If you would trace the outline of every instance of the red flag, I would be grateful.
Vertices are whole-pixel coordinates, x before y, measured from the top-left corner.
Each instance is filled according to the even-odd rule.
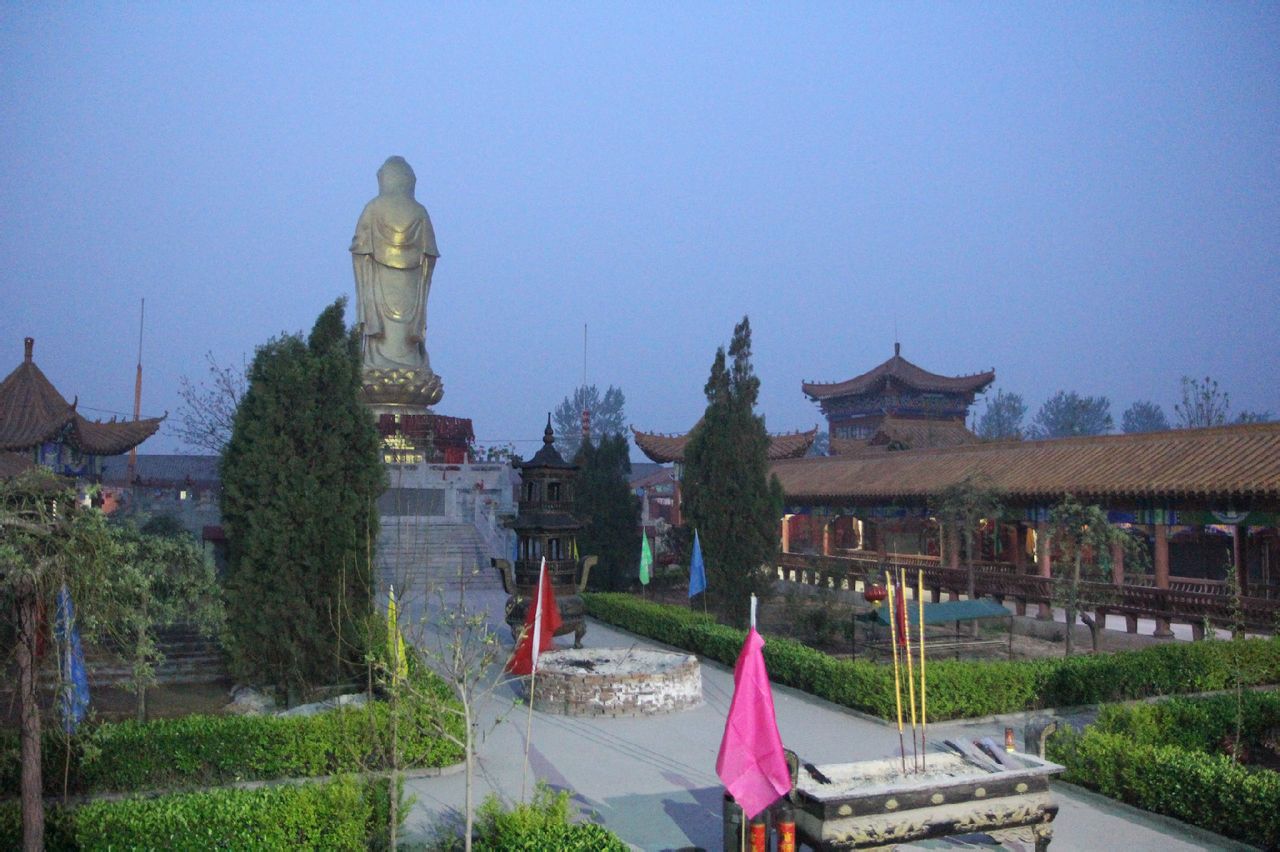
[[[752,626],[736,662],[734,674],[735,688],[716,765],[716,773],[749,819],[754,817],[791,789],[790,776],[777,726],[766,666],[761,650],[765,641]]]
[[[544,557],[541,564],[539,584],[534,597],[526,613],[524,628],[511,658],[507,663],[506,671],[518,675],[529,675],[536,669],[538,655],[555,647],[553,641],[554,634],[562,625],[562,619],[560,615]],[[535,636],[539,638],[535,650]]]
[[[895,611],[894,615],[897,623],[897,644],[901,647],[906,647],[908,639],[907,633],[908,625],[908,619],[905,601],[905,592],[902,583],[899,583],[896,589]]]

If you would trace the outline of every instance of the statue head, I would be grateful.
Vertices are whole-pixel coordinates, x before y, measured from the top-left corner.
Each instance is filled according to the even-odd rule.
[[[384,163],[377,172],[379,187],[379,193],[383,195],[404,195],[413,198],[416,184],[416,177],[411,167],[402,156],[391,156]]]

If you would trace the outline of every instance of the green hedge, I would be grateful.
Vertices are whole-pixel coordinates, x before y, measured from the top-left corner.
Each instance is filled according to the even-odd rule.
[[[1256,639],[1237,642],[1168,643],[1137,651],[1030,661],[928,661],[928,708],[930,721],[975,717],[1055,706],[1071,706],[1220,689],[1233,685],[1236,668],[1246,686],[1280,681],[1280,639]],[[844,661],[785,638],[766,637],[764,655],[772,680],[888,720],[895,712],[892,672],[889,666],[863,661]],[[732,666],[745,639],[745,631],[717,624],[711,617],[681,607],[650,603],[626,594],[584,594],[589,614],[603,621]]]
[[[1244,692],[1238,705],[1236,695],[1228,694],[1199,698],[1172,698],[1155,703],[1132,705],[1108,705],[1102,708],[1092,727],[1103,732],[1122,735],[1140,744],[1160,746],[1166,745],[1209,753],[1222,752],[1237,731],[1237,709],[1240,713],[1241,745],[1247,750],[1264,748],[1264,741],[1273,729],[1280,727],[1280,694],[1273,692]]]
[[[1048,757],[1068,767],[1061,779],[1094,789],[1105,795],[1263,848],[1274,849],[1280,842],[1280,775],[1268,770],[1243,767],[1227,756],[1172,746],[1140,742],[1123,735],[1089,727],[1081,735],[1067,730],[1049,738]]]
[[[388,781],[361,781],[349,776],[322,783],[288,784],[251,790],[227,789],[90,803],[68,809],[54,808],[47,810],[46,849],[124,850],[129,849],[323,849],[346,850],[387,847]],[[20,803],[13,801],[0,804],[0,849],[21,847]]]
[[[74,739],[69,785],[72,792],[86,793],[214,786],[238,781],[315,776],[386,768],[389,711],[385,703],[377,702],[367,707],[338,709],[306,717],[246,716],[193,716],[140,723],[132,721],[97,725]],[[463,760],[462,748],[438,735],[431,704],[405,702],[398,730],[402,767],[443,767]],[[17,794],[20,781],[20,751],[16,732],[7,731],[0,735],[0,793]],[[44,772],[45,788],[50,795],[62,792],[65,741],[57,731],[46,732]],[[461,718],[448,712],[442,721],[458,738],[463,734]]]

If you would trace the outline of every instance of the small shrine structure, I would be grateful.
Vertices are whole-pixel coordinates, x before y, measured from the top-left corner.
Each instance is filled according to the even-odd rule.
[[[585,605],[580,595],[597,557],[579,558],[576,537],[584,525],[572,512],[578,466],[564,460],[554,446],[555,437],[549,416],[543,439],[544,445],[530,460],[513,465],[521,474],[518,515],[506,524],[517,536],[514,566],[506,560],[494,560],[502,575],[504,588],[510,596],[506,610],[506,620],[515,634],[523,626],[527,610],[537,586],[542,562],[545,558],[563,624],[556,635],[574,634],[576,647],[580,647],[585,630]]]

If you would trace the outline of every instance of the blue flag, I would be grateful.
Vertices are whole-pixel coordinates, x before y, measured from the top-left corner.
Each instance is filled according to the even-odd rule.
[[[690,567],[689,596],[691,598],[698,594],[705,592],[706,586],[705,568],[697,530],[695,530],[695,537],[693,545]]]
[[[75,623],[74,609],[68,589],[64,583],[59,591],[55,629],[55,635],[59,648],[61,676],[60,707],[64,729],[69,734],[74,732],[86,713],[90,702],[82,645]]]

